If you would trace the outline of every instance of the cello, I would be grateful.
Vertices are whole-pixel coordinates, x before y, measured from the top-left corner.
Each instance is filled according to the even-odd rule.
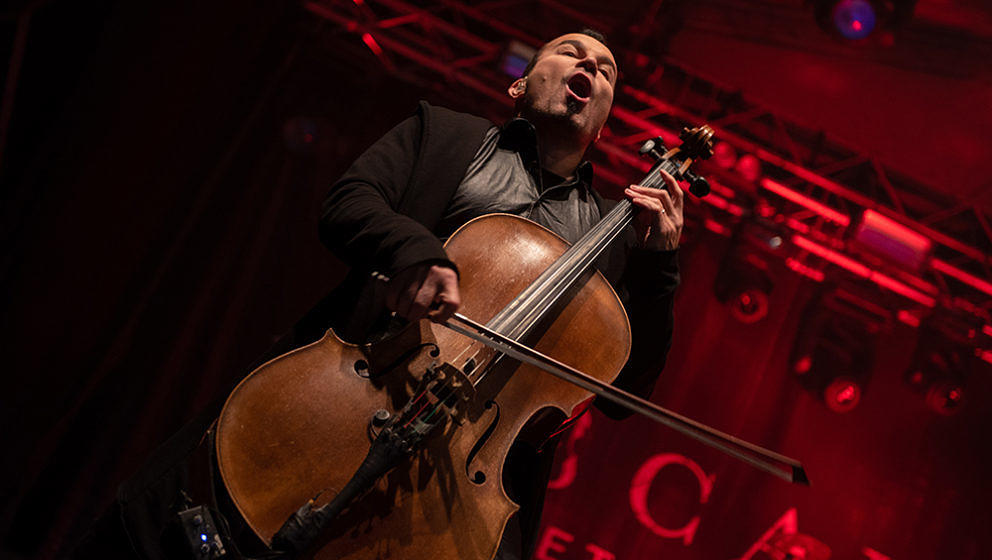
[[[629,356],[631,340],[628,319],[616,293],[592,264],[633,219],[634,207],[624,199],[573,246],[541,226],[514,215],[490,214],[467,222],[448,239],[444,250],[460,270],[461,311],[442,328],[424,320],[410,324],[389,338],[362,346],[345,343],[329,329],[320,340],[267,362],[248,375],[228,397],[216,425],[215,452],[218,469],[230,499],[254,534],[281,556],[364,560],[381,558],[489,560],[494,556],[508,520],[518,508],[502,486],[502,468],[509,448],[528,420],[549,407],[570,414],[593,394],[627,407],[786,480],[808,484],[800,463],[720,432],[611,386]],[[693,161],[712,154],[712,130],[706,126],[682,133],[683,145],[666,151],[659,140],[648,141],[641,151],[657,161],[640,185],[663,189],[662,170],[692,183],[691,192],[702,197],[709,186],[689,169]]]

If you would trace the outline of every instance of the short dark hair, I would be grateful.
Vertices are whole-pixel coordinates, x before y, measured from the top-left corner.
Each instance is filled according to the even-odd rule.
[[[574,33],[586,35],[600,42],[605,46],[610,47],[608,46],[605,34],[597,30],[589,28],[584,28]],[[535,65],[541,53],[547,45],[549,43],[546,43],[539,48],[538,48],[528,63],[521,76],[522,77],[527,77]]]

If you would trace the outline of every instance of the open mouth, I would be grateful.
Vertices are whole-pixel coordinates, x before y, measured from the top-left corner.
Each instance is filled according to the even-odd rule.
[[[567,89],[571,95],[583,103],[588,102],[592,89],[592,83],[589,77],[583,73],[580,72],[573,75],[566,83]]]

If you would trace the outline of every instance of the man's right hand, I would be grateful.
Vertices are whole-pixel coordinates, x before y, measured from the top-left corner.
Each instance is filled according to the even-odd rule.
[[[460,298],[457,273],[450,267],[440,265],[422,264],[406,268],[390,279],[386,286],[386,304],[388,308],[409,321],[416,321],[428,316],[432,321],[441,323],[450,319],[460,306]]]

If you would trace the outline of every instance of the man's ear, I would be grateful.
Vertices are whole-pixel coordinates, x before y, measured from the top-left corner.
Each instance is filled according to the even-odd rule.
[[[511,98],[516,99],[520,97],[525,93],[526,89],[526,77],[522,77],[513,82],[508,89],[508,93]]]

